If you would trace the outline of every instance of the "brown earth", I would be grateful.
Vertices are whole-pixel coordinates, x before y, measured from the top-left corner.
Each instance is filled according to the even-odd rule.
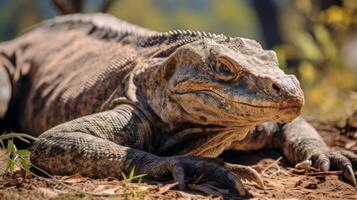
[[[100,180],[95,180],[75,175],[71,176],[47,178],[31,176],[30,178],[24,178],[20,170],[12,176],[3,173],[0,178],[0,199],[8,200],[17,199],[245,199],[248,197],[241,197],[236,193],[228,189],[221,186],[214,186],[208,182],[202,182],[196,183],[192,180],[186,191],[179,191],[176,187],[176,183],[165,181],[158,182],[146,181],[143,183],[128,183],[112,178]],[[264,150],[266,151],[248,152],[228,152],[222,155],[222,159],[232,162],[242,163],[254,167],[264,178],[265,186],[264,190],[260,189],[253,183],[246,182],[246,187],[250,193],[248,198],[257,199],[357,199],[357,189],[349,184],[346,180],[341,178],[340,172],[333,172],[322,174],[314,171],[305,173],[300,171],[294,170],[290,164],[275,150]],[[343,148],[357,153],[357,130],[355,122],[350,119],[347,124],[342,126],[335,122],[320,122],[312,121],[313,125],[317,128],[324,139],[329,145],[335,148]],[[3,171],[5,167],[4,158],[4,149],[1,156],[0,166]]]

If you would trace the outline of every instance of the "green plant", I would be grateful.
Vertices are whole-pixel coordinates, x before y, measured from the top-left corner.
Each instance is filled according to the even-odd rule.
[[[26,134],[20,133],[12,133],[8,134],[0,135],[0,141],[1,147],[5,149],[4,140],[7,140],[6,152],[5,157],[6,167],[6,171],[11,174],[13,174],[17,166],[18,167],[26,171],[26,175],[30,174],[30,151],[26,149],[18,149],[15,144],[14,142],[14,138],[16,138],[23,141],[27,143],[31,143],[28,139],[36,140],[36,138]]]
[[[137,181],[137,183],[141,183],[143,177],[147,175],[145,174],[135,175],[135,168],[133,168],[130,172],[128,176],[123,173],[122,174],[123,179],[122,182],[125,185],[129,185],[127,184],[134,182],[132,181]]]
[[[148,192],[148,189],[145,187],[136,186],[134,187],[130,185],[130,183],[137,182],[137,183],[141,183],[144,176],[146,176],[146,174],[135,175],[135,168],[133,168],[130,172],[128,176],[123,173],[122,174],[123,180],[121,181],[124,185],[126,189],[128,189],[130,193],[133,197],[135,199],[143,199],[144,195]]]

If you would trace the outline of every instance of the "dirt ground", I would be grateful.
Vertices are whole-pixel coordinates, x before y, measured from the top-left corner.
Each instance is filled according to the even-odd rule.
[[[193,180],[186,191],[179,191],[175,183],[167,181],[155,182],[145,181],[142,183],[130,183],[111,178],[100,180],[94,180],[76,175],[63,177],[44,178],[40,177],[22,178],[20,171],[13,176],[3,173],[0,177],[0,199],[8,200],[19,199],[245,199],[249,198],[256,199],[357,199],[357,189],[349,184],[346,180],[342,179],[339,172],[332,172],[328,174],[320,174],[316,172],[306,173],[294,170],[290,164],[275,150],[266,150],[255,152],[228,152],[222,155],[222,159],[235,163],[242,163],[254,167],[264,178],[265,186],[264,190],[260,189],[253,183],[246,182],[246,187],[250,193],[248,197],[241,197],[232,190],[218,186],[214,186],[210,183],[205,182],[196,184]],[[317,122],[314,120],[313,125],[317,128],[324,139],[329,145],[335,148],[343,148],[357,153],[357,131],[355,121],[350,120],[347,126],[338,125],[334,122]],[[6,166],[1,158],[0,167],[3,170]],[[4,151],[2,151],[0,157],[3,158]]]

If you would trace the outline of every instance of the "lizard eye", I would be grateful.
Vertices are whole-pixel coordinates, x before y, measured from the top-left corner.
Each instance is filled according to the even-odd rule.
[[[220,69],[219,70],[223,73],[231,73],[231,70],[225,65],[221,65]]]
[[[235,72],[227,65],[223,63],[217,63],[214,67],[214,69],[218,78],[223,80],[228,81],[234,79],[236,76]]]

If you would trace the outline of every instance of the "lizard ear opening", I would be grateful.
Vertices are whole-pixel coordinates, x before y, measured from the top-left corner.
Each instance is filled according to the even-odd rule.
[[[203,64],[203,62],[200,55],[194,51],[195,50],[189,47],[181,47],[174,52],[161,64],[160,69],[160,73],[163,77],[165,80],[169,80],[175,73],[176,72],[178,67],[183,67],[187,66],[196,65],[199,63]]]
[[[166,59],[161,65],[160,70],[160,74],[162,75],[164,79],[168,81],[175,73],[179,64],[182,64],[183,60],[183,59],[185,56],[186,49],[182,48],[180,48],[169,55]]]
[[[178,61],[175,55],[172,55],[163,62],[160,67],[160,74],[162,77],[164,79],[168,81],[174,74],[176,72],[177,64]]]

